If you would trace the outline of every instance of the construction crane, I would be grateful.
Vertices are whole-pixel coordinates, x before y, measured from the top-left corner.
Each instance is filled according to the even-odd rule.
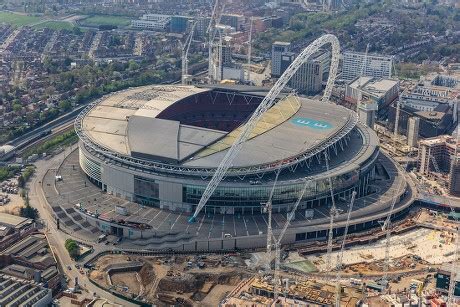
[[[188,55],[191,43],[192,42],[195,29],[196,22],[194,22],[191,27],[190,32],[185,41],[182,50],[182,57],[181,55],[182,63],[182,84],[185,85],[189,76],[188,73]]]
[[[215,79],[215,57],[214,52],[216,35],[218,30],[217,31],[217,26],[220,22],[223,11],[225,7],[225,0],[215,0],[215,3],[212,12],[211,18],[207,29],[208,41],[208,54],[209,58],[208,67],[208,73],[209,83],[213,83]]]
[[[251,16],[250,21],[250,26],[248,40],[248,48],[247,67],[247,79],[248,83],[251,81],[250,77],[251,73],[251,65],[252,47],[252,39],[253,23],[253,19]]]
[[[267,271],[270,269],[271,258],[272,244],[273,237],[272,226],[272,201],[274,193],[275,188],[278,180],[279,175],[281,171],[281,165],[277,170],[274,182],[267,202],[265,205],[265,210],[268,214],[267,233],[266,257],[267,259],[266,267]]]
[[[330,44],[332,48],[332,57],[329,76],[321,101],[325,103],[330,103],[329,101],[334,83],[336,78],[338,68],[340,52],[340,44],[338,40],[334,35],[326,34],[317,39],[303,50],[299,55],[289,66],[261,102],[244,125],[242,131],[234,141],[233,144],[222,159],[214,174],[203,193],[199,202],[193,214],[188,221],[191,223],[195,222],[198,215],[211,197],[217,187],[229,170],[234,160],[241,150],[244,144],[260,120],[264,113],[277,103],[277,98],[292,77],[304,63],[306,63],[313,53],[317,51],[324,45]]]
[[[458,228],[457,232],[457,236],[451,269],[450,283],[449,286],[448,293],[447,306],[454,306],[453,304],[456,276],[458,273],[458,265],[457,265],[460,247],[460,227],[456,227]],[[434,168],[435,168],[436,172],[441,173],[439,166],[435,157],[430,154],[429,159],[432,163]],[[455,214],[455,210],[453,206],[449,197],[445,197],[446,200],[451,212]],[[459,138],[459,134],[457,130],[457,141],[455,150],[455,154],[453,158],[455,162],[459,161],[457,159],[457,150]],[[455,232],[454,235],[455,237]]]
[[[348,210],[346,224],[345,226],[343,238],[340,251],[337,257],[337,262],[336,285],[337,289],[336,290],[336,307],[340,307],[340,299],[341,287],[340,282],[342,270],[343,254],[344,249],[346,242],[351,214],[355,200],[356,195],[356,191],[353,191],[352,194],[350,204]]]
[[[333,247],[333,231],[334,219],[338,212],[336,207],[333,190],[332,183],[332,179],[330,175],[329,175],[328,179],[331,201],[331,205],[329,221],[328,242],[327,246],[326,263],[326,268],[327,270],[331,270],[332,266],[331,259],[331,255]],[[327,153],[327,151],[324,152],[326,167],[326,172],[329,173],[329,157]]]
[[[311,179],[305,178],[305,184],[299,195],[299,196],[292,210],[287,214],[287,218],[282,230],[277,238],[273,237],[275,248],[275,268],[273,281],[274,285],[274,297],[275,303],[278,298],[279,271],[280,267],[280,248],[282,240],[290,224],[301,201],[302,200],[309,185],[312,181]]]
[[[391,234],[391,218],[393,214],[395,205],[398,199],[398,192],[403,186],[405,181],[402,179],[397,191],[395,191],[394,197],[387,217],[382,226],[382,231],[384,231],[386,240],[385,245],[384,271],[384,275],[382,279],[382,282],[385,287],[388,285],[388,277],[390,261],[390,256]]]
[[[361,67],[360,75],[358,81],[358,93],[357,106],[356,110],[358,113],[359,115],[359,111],[361,106],[362,101],[362,97],[361,80],[365,73],[365,69],[367,68],[367,61],[369,48],[370,44],[367,44],[366,49],[366,50]]]

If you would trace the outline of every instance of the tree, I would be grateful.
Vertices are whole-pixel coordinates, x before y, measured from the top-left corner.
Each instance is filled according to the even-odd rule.
[[[75,258],[79,256],[79,247],[77,243],[77,242],[72,239],[67,239],[65,242],[65,247],[71,257],[75,259]]]
[[[64,111],[67,111],[71,109],[71,104],[68,100],[64,100],[60,102],[59,103],[59,108]]]
[[[34,208],[33,208],[27,203],[25,207],[20,208],[20,216],[34,220],[38,217],[38,210]]]

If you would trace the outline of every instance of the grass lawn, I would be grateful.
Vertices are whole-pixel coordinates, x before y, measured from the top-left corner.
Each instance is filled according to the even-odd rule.
[[[309,261],[307,260],[303,260],[305,261],[293,262],[285,265],[288,267],[301,271],[308,273],[312,272],[316,272],[318,271],[315,265]]]
[[[5,23],[10,24],[16,26],[22,26],[27,25],[38,22],[41,18],[39,17],[23,15],[9,12],[6,12],[0,11],[0,23]]]
[[[87,18],[80,21],[81,25],[85,26],[89,26],[96,27],[102,25],[111,25],[121,27],[127,26],[130,24],[131,18],[127,17],[116,16],[102,15],[95,15],[97,16],[92,16]]]
[[[64,21],[49,21],[42,23],[38,24],[35,26],[34,27],[38,29],[47,28],[58,30],[64,29],[68,30],[72,30],[75,26],[72,24],[68,22]]]

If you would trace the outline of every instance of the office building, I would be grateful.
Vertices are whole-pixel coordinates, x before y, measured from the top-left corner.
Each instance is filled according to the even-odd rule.
[[[235,29],[235,31],[239,31],[243,30],[245,21],[245,17],[243,15],[233,14],[222,14],[221,18],[220,23],[224,25],[227,25]]]
[[[296,53],[292,52],[283,52],[281,56],[280,70],[280,74],[284,73],[284,72],[295,59],[296,57]]]
[[[272,62],[271,75],[274,77],[280,77],[282,73],[281,70],[281,64],[282,54],[286,52],[290,51],[290,43],[286,42],[274,42],[272,46]]]
[[[345,87],[345,101],[351,104],[357,104],[360,95],[377,103],[378,107],[381,108],[385,107],[389,105],[398,98],[400,84],[398,80],[385,79],[381,79],[370,77],[357,77]]]
[[[292,77],[289,82],[289,86],[295,89],[300,93],[313,95],[316,94],[322,90],[322,83],[324,79],[325,70],[327,71],[330,64],[330,51],[318,51],[310,57],[308,61],[302,65]],[[288,55],[292,60],[296,59],[294,55],[293,59],[291,54]],[[285,63],[282,63],[282,67],[285,68]],[[283,54],[282,56],[282,62],[283,60]]]
[[[455,154],[456,150],[456,139],[451,136],[447,135],[442,135],[442,136],[420,140],[419,145],[418,160],[418,164],[419,172],[427,176],[431,171],[436,171],[436,167],[432,161],[434,158],[440,171],[447,173],[450,171],[451,162],[451,157]]]
[[[378,110],[378,106],[376,102],[372,100],[368,99],[363,99],[357,109],[358,111],[358,115],[361,122],[372,129],[374,128],[375,121],[376,117],[376,113]]]
[[[408,121],[407,136],[408,146],[416,148],[418,145],[419,130],[420,122],[420,118],[416,117],[410,117]]]
[[[426,112],[435,112],[441,108],[445,108],[446,105],[453,109],[452,114],[453,115],[452,119],[453,123],[457,122],[457,113],[458,105],[460,102],[460,84],[459,80],[453,77],[436,74],[427,77],[416,86],[409,91],[402,94],[401,98],[402,104],[406,107],[419,111]]]
[[[150,30],[153,31],[163,31],[167,30],[171,19],[171,16],[167,15],[157,14],[145,14],[138,20],[133,20],[131,21],[131,25],[133,28]]]
[[[345,81],[351,81],[355,79],[362,74],[364,76],[372,77],[377,78],[390,79],[391,77],[393,62],[393,58],[389,56],[385,56],[379,55],[368,54],[367,57],[365,53],[347,51],[343,53],[342,72],[341,78]],[[365,58],[367,58],[366,62],[367,63],[363,63]]]
[[[175,33],[185,33],[188,27],[190,18],[185,16],[172,16],[170,22],[170,32]]]
[[[399,121],[399,128],[401,133],[406,134],[406,129],[408,126],[408,121],[410,117],[420,117],[419,134],[420,136],[426,138],[432,138],[449,133],[455,123],[453,120],[454,113],[455,113],[453,108],[447,104],[439,104],[437,107],[430,111],[420,111],[407,106],[403,103],[401,103]],[[387,109],[388,121],[393,124],[395,123],[396,108],[396,104],[393,104]]]
[[[206,33],[209,25],[210,19],[209,17],[198,17],[197,19],[196,17],[195,31],[195,35],[198,37],[202,37],[206,36]]]

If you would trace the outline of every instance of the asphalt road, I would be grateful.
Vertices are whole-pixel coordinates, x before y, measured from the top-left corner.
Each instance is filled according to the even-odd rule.
[[[70,237],[61,231],[57,230],[54,220],[50,213],[49,209],[42,191],[41,184],[42,179],[48,169],[57,167],[63,157],[61,154],[48,160],[42,160],[36,163],[37,168],[36,173],[29,185],[30,190],[29,194],[31,206],[38,209],[41,218],[46,221],[47,225],[46,235],[53,251],[63,268],[63,273],[70,278],[69,287],[74,287],[74,281],[77,276],[80,285],[84,289],[83,291],[87,290],[88,296],[92,296],[93,293],[114,303],[123,305],[124,306],[138,306],[119,298],[99,288],[90,283],[86,275],[79,272],[75,267],[76,262],[71,259],[64,245],[65,240]],[[67,266],[70,265],[72,269],[68,271]]]

